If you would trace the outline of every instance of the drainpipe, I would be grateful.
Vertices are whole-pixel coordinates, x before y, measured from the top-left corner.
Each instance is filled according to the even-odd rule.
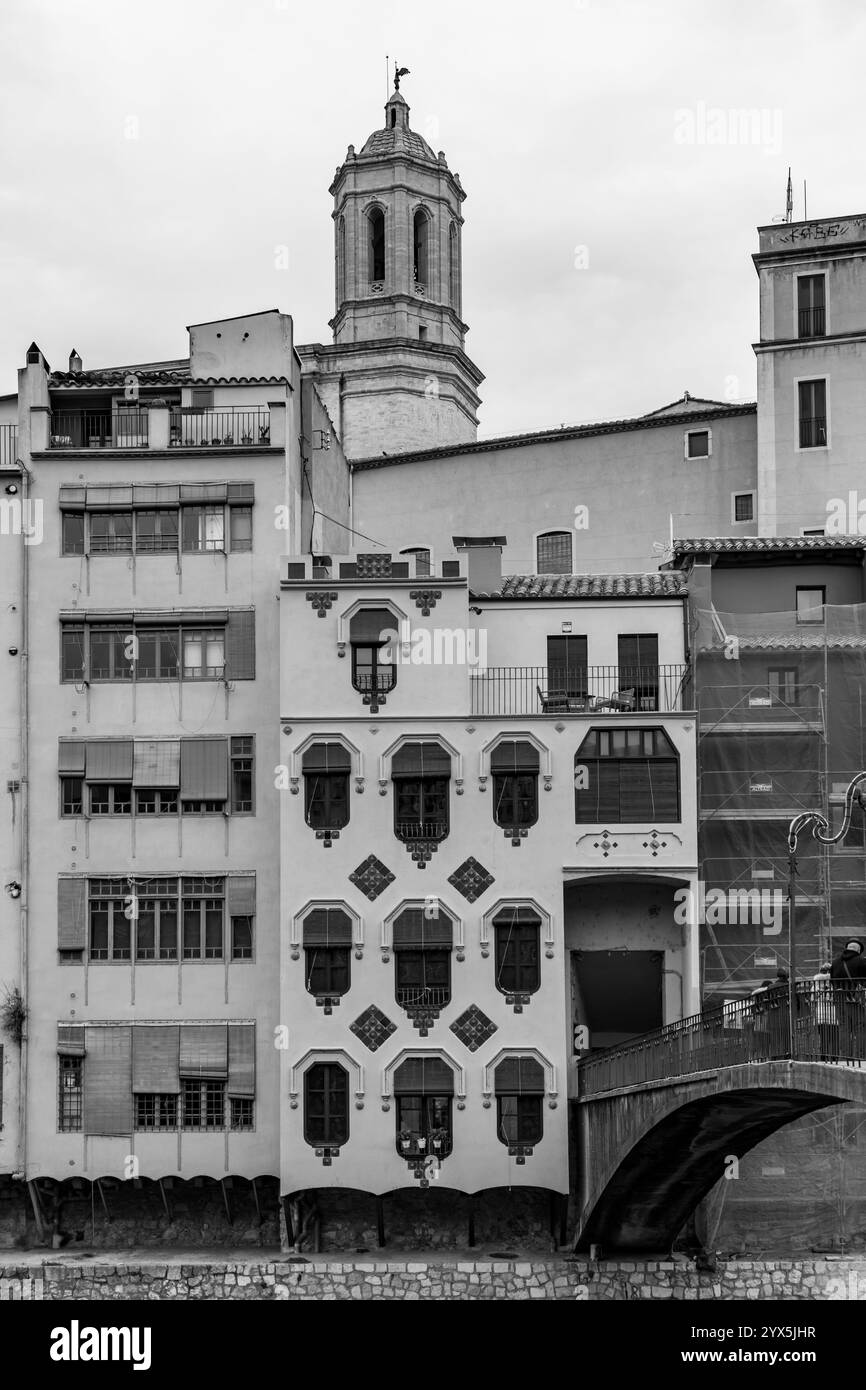
[[[22,895],[20,913],[20,971],[22,995],[28,1011],[20,1046],[19,1094],[19,1150],[22,1175],[27,1180],[28,1148],[28,1079],[29,1057],[28,1035],[29,1031],[29,896],[30,874],[29,817],[29,647],[30,625],[29,602],[29,550],[22,525],[21,543],[23,552],[22,566],[21,661],[19,674],[20,688],[21,834],[22,838],[21,861]],[[30,484],[32,480],[29,468],[19,457],[16,462],[22,471],[23,494],[22,514],[29,517]]]

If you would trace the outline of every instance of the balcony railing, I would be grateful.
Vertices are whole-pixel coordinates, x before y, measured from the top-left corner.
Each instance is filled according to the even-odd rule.
[[[804,338],[825,335],[825,306],[803,309],[798,310],[798,334],[800,338]]]
[[[826,415],[816,417],[802,417],[799,422],[799,445],[800,449],[826,446]]]
[[[0,466],[10,466],[14,464],[18,454],[17,437],[17,426],[13,424],[1,424],[0,429]]]
[[[446,986],[428,986],[424,987],[396,987],[396,1001],[400,1007],[405,1009],[440,1010],[450,1002],[450,988]]]
[[[405,842],[420,840],[426,841],[431,840],[437,841],[445,838],[448,833],[448,822],[438,821],[423,821],[397,822],[395,826],[395,832],[399,839]]]
[[[472,668],[471,693],[471,711],[473,715],[593,714],[661,712],[674,712],[689,708],[689,668],[684,664],[636,667],[596,666],[568,669],[556,667],[504,667]]]
[[[52,412],[51,416],[49,444],[51,448],[146,448],[148,444],[148,414],[146,409],[134,412],[113,413],[109,411],[91,412],[85,411],[63,412]]]
[[[176,447],[202,446],[219,447],[266,445],[270,444],[270,411],[265,407],[252,407],[244,409],[200,408],[173,409],[170,418],[170,443]]]

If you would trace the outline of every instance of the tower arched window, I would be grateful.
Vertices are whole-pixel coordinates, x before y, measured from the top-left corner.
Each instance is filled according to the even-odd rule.
[[[413,253],[414,275],[415,282],[426,287],[428,280],[428,258],[429,220],[424,210],[420,209],[415,212],[413,222]]]
[[[369,238],[369,279],[374,282],[385,280],[385,217],[382,209],[377,207],[370,210],[368,216]]]
[[[449,296],[452,307],[458,310],[459,306],[458,246],[457,237],[457,225],[452,221],[449,232]]]
[[[341,216],[338,223],[337,242],[337,268],[336,281],[338,302],[342,301],[345,297],[346,240],[345,218]]]

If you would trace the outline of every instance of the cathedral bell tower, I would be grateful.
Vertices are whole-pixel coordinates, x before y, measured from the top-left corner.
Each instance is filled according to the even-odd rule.
[[[336,313],[331,321],[333,347],[312,346],[299,349],[307,373],[315,374],[317,388],[330,412],[349,458],[377,456],[474,441],[477,431],[478,387],[484,378],[464,351],[467,326],[462,320],[462,204],[466,196],[457,174],[450,172],[443,151],[437,155],[409,123],[409,108],[395,76],[395,89],[385,106],[385,125],[371,135],[358,153],[351,145],[329,188],[334,200]]]

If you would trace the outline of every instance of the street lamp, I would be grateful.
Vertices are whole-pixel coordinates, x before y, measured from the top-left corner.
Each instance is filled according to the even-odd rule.
[[[821,844],[828,845],[837,843],[847,835],[855,802],[866,812],[866,772],[859,772],[852,780],[845,791],[844,812],[841,826],[835,834],[830,834],[830,825],[826,817],[819,811],[802,812],[791,820],[788,833],[789,867],[788,899],[789,903],[789,983],[788,999],[791,1052],[795,1053],[795,1004],[796,990],[795,967],[795,907],[797,867],[796,854],[799,834],[810,825],[812,837]]]

